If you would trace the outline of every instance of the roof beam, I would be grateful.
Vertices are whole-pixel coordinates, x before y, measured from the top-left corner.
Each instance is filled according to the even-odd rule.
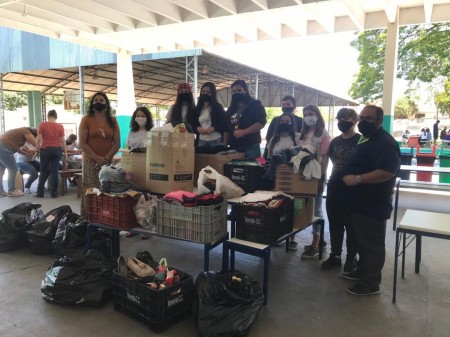
[[[102,4],[137,20],[147,24],[151,26],[157,26],[158,24],[156,14],[144,9],[139,6],[133,6],[126,2],[122,0],[94,0],[98,3]],[[138,28],[140,28],[138,23]]]
[[[264,10],[268,10],[269,9],[269,5],[267,0],[250,0],[259,7]]]
[[[209,1],[220,7],[226,11],[231,14],[238,14],[237,3],[238,0],[211,0]]]
[[[341,3],[348,12],[348,15],[359,31],[364,29],[365,19],[365,14],[364,10],[361,5],[360,2],[351,0],[341,0]]]
[[[424,19],[425,23],[430,23],[432,18],[433,10],[433,1],[431,0],[424,0],[424,13],[425,17]]]
[[[208,5],[206,1],[201,2],[197,0],[170,0],[172,3],[178,6],[183,8],[188,11],[194,13],[204,19],[209,18],[210,16],[208,12]]]
[[[396,0],[384,0],[384,10],[385,12],[389,23],[393,23],[396,21],[398,9],[398,5]]]
[[[304,8],[308,10],[312,15],[317,23],[318,23],[324,28],[327,33],[334,33],[335,25],[335,16],[333,12],[329,10],[324,6],[321,6],[320,3],[315,3],[310,5],[304,6]]]
[[[183,22],[179,7],[172,3],[164,1],[159,1],[137,0],[132,1],[147,9],[171,20],[175,22]]]

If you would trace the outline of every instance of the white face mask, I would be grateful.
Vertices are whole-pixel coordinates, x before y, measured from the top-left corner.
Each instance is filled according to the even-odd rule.
[[[306,125],[310,126],[310,127],[315,125],[317,122],[317,117],[315,116],[307,116],[303,118],[303,119],[306,124]]]
[[[143,117],[136,117],[135,120],[138,124],[140,126],[145,126],[146,122],[147,122],[147,118]]]

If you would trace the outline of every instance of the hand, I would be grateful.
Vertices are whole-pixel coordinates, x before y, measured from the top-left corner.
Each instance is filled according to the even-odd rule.
[[[197,132],[198,130],[199,134],[205,134],[206,132],[204,131],[206,130],[201,127],[197,127]]]
[[[237,138],[241,138],[246,135],[246,131],[243,129],[236,129],[234,132],[234,137]]]
[[[357,186],[356,175],[347,175],[343,177],[343,182],[348,186]]]

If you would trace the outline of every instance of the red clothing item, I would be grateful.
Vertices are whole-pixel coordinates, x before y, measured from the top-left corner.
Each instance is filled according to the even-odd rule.
[[[61,147],[60,139],[64,136],[64,129],[62,125],[58,123],[52,122],[43,122],[39,124],[38,130],[38,134],[42,136],[42,140],[40,148],[53,147]]]

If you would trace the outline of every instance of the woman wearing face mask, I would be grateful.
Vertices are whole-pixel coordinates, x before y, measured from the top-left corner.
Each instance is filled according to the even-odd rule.
[[[308,105],[303,108],[303,125],[300,137],[300,146],[311,145],[316,149],[316,159],[321,166],[321,176],[318,193],[315,199],[315,209],[314,216],[318,217],[322,217],[322,204],[324,184],[326,179],[326,174],[328,162],[328,153],[330,141],[330,137],[325,127],[325,123],[320,111],[316,105]],[[307,259],[317,257],[319,254],[318,248],[320,236],[320,225],[313,225],[313,237],[311,245],[306,245],[304,251],[300,257]],[[291,245],[294,246],[296,245],[291,240]]]
[[[153,127],[153,123],[151,115],[149,110],[145,107],[138,107],[134,112],[131,119],[130,126],[130,131],[128,135],[126,145],[129,150],[140,149],[147,147],[147,132]]]
[[[225,128],[225,111],[222,105],[217,101],[216,86],[211,82],[205,82],[201,88],[201,93],[196,107],[194,111],[194,130],[197,135],[196,144],[199,148],[211,148],[217,146],[222,145],[222,135]]]
[[[89,109],[87,115],[83,117],[80,123],[78,135],[79,135],[79,145],[83,152],[82,183],[81,215],[86,217],[86,202],[85,191],[90,188],[100,188],[100,183],[98,175],[100,170],[103,165],[112,163],[114,156],[120,148],[120,131],[117,120],[111,116],[111,107],[108,97],[103,92],[98,92],[91,97]]]
[[[168,112],[166,116],[166,121],[174,126],[175,126],[181,123],[184,123],[188,132],[193,133],[194,117],[194,111],[195,107],[193,94],[192,93],[191,86],[187,83],[179,83],[176,88],[178,93],[176,99],[175,104],[170,107]]]
[[[294,121],[292,113],[283,113],[278,120],[278,124],[276,127],[275,134],[270,141],[268,145],[268,156],[270,159],[270,165],[263,177],[265,179],[274,180],[277,165],[289,162],[293,155],[298,154],[294,149],[299,143],[300,133],[296,133],[294,129]]]
[[[327,190],[326,207],[329,224],[331,247],[331,252],[329,258],[321,264],[322,269],[331,269],[337,267],[341,267],[341,257],[344,234],[346,231],[346,238],[347,254],[343,272],[344,275],[352,272],[356,266],[357,260],[357,246],[354,231],[350,223],[350,210],[349,199],[344,196],[349,195],[348,187],[343,183],[343,168],[350,152],[357,144],[360,138],[360,134],[356,133],[355,129],[358,119],[356,112],[352,109],[342,108],[337,113],[338,128],[342,133],[331,141],[329,149],[329,157],[333,165],[332,171],[328,181]]]
[[[245,153],[245,158],[255,158],[261,156],[260,146],[261,140],[261,130],[266,123],[266,112],[260,101],[253,98],[249,95],[247,84],[242,80],[237,80],[231,85],[232,97],[231,103],[226,115],[227,130],[224,134],[224,144],[233,147],[236,151]]]

